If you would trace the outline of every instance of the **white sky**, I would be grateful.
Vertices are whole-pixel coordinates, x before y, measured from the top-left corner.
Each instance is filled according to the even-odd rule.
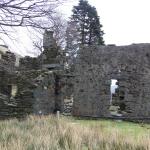
[[[111,80],[111,88],[110,86],[111,93],[115,93],[116,88],[118,88],[118,85],[116,85],[117,81],[118,80],[112,79]]]
[[[100,21],[103,26],[103,29],[105,33],[104,38],[106,44],[126,45],[134,43],[150,43],[150,0],[88,0],[90,4],[96,7],[99,15],[100,17]],[[29,39],[23,29],[18,36],[18,38],[21,37],[20,41],[22,42],[22,46],[21,44],[16,48],[13,46],[11,47],[13,51],[15,51],[23,55],[24,55],[30,52],[32,53],[33,49],[31,39]],[[62,13],[66,14],[68,18],[71,14],[72,7],[78,3],[78,0],[72,0],[72,2],[68,3],[61,7]]]
[[[106,43],[107,44],[126,45],[134,43],[150,43],[150,0],[88,0],[90,4],[96,7],[99,15],[100,17],[100,21],[103,26],[103,29],[105,33],[104,38],[104,39]],[[68,15],[70,11],[70,10],[69,6],[68,9]]]

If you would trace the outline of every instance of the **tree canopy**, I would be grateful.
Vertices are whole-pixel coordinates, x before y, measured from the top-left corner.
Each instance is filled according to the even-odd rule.
[[[102,26],[100,22],[100,18],[98,15],[96,8],[90,5],[87,0],[79,0],[79,4],[76,6],[74,6],[72,11],[73,13],[68,23],[66,34],[66,50],[71,58],[73,58],[76,54],[79,48],[79,45],[87,45],[85,46],[94,45],[104,45],[104,42],[103,37],[104,33],[102,29]]]
[[[68,27],[73,25],[76,26],[77,29],[76,29],[79,34],[78,41],[80,44],[89,45],[95,44],[102,45],[104,44],[103,36],[104,32],[101,30],[102,26],[100,23],[100,19],[97,13],[97,11],[95,7],[91,6],[88,2],[89,1],[84,0],[80,0],[78,6],[74,6],[73,10],[73,14],[70,19],[70,22],[68,23]]]

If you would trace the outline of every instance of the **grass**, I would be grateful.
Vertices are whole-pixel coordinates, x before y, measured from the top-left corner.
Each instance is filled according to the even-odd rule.
[[[95,127],[96,126],[100,127],[100,128],[109,132],[110,132],[115,129],[117,129],[120,133],[125,134],[130,136],[134,136],[135,138],[142,135],[150,135],[150,125],[141,123],[141,124],[123,121],[118,121],[120,120],[116,121],[102,120],[75,120],[75,122],[79,122],[84,125],[88,126],[92,127],[91,126]]]
[[[74,118],[68,117],[61,117],[59,120],[54,116],[41,117],[29,116],[26,120],[22,121],[14,120],[16,119],[10,120],[0,121],[0,150],[150,150],[150,125],[142,124],[137,124],[133,123],[112,121],[100,120],[79,120]]]

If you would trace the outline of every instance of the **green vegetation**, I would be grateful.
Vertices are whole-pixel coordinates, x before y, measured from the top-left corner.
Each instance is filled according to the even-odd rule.
[[[142,124],[141,122],[141,124],[129,122],[123,121],[119,121],[119,120],[117,121],[113,120],[115,121],[103,120],[76,120],[76,122],[79,122],[84,125],[92,127],[96,127],[96,126],[101,128],[102,129],[110,132],[115,129],[116,129],[121,133],[125,134],[129,136],[132,136],[136,138],[143,135],[143,136],[147,134],[148,135],[150,135],[150,125],[146,124]]]
[[[71,117],[61,117],[58,121],[55,116],[39,117],[31,116],[23,121],[19,121],[14,119],[12,120],[0,121],[0,150],[60,150],[150,150],[150,125],[142,124],[137,124],[125,122],[110,121],[102,120],[83,120],[75,119]]]

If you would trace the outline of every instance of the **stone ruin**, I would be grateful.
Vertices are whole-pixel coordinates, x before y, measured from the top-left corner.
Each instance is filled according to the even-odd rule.
[[[51,43],[48,47],[44,45],[44,51],[38,58],[34,58],[27,56],[20,59],[19,67],[15,67],[15,55],[7,50],[5,53],[1,50],[0,69],[0,118],[4,119],[5,118],[14,117],[21,118],[27,115],[32,114],[37,114],[44,115],[56,112],[58,110],[63,113],[64,108],[64,104],[63,99],[65,91],[65,82],[68,78],[65,73],[61,64],[61,59],[59,59],[59,55],[62,55],[58,52],[59,48],[54,41],[52,36],[52,32],[45,31],[48,37],[50,33],[50,39],[48,38],[45,40],[50,40],[46,42]],[[41,56],[43,61],[41,65]],[[57,56],[56,54],[55,50],[57,52]]]
[[[44,50],[41,55],[36,58],[28,57],[21,58],[19,66],[15,66],[15,55],[10,52],[0,52],[0,118],[18,117],[19,118],[31,114],[42,114],[44,115],[54,113],[59,110],[62,113],[72,113],[73,116],[107,118],[113,117],[110,112],[110,108],[112,105],[118,107],[122,117],[129,119],[127,120],[138,119],[142,120],[146,119],[150,120],[150,69],[150,44],[134,44],[127,46],[116,46],[112,45],[104,46],[81,47],[79,51],[76,59],[74,72],[70,73],[64,66],[64,56],[53,37],[53,32],[47,30],[44,35],[43,44]],[[110,91],[111,79],[116,79],[118,82],[118,87],[111,102],[111,93]]]
[[[109,109],[112,103],[117,106],[119,106],[122,111],[122,116],[129,119],[137,118],[150,119],[150,44],[134,44],[127,46],[111,46],[89,47],[85,47],[80,49],[77,59],[76,64],[75,76],[74,89],[74,94],[73,115],[78,116],[103,117],[111,117]],[[110,99],[111,95],[110,90],[111,79],[117,79],[119,88],[117,89],[117,93],[115,99],[113,99],[111,103]]]

